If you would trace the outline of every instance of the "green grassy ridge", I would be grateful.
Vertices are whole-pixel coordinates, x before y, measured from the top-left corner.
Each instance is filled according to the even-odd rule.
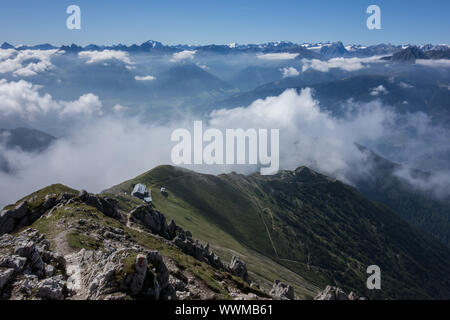
[[[160,166],[157,170],[153,170],[151,175],[144,174],[107,190],[103,194],[117,199],[121,207],[128,209],[134,205],[143,204],[143,201],[129,195],[134,184],[141,182],[152,188],[152,198],[156,209],[163,213],[169,221],[173,219],[178,225],[192,233],[195,238],[210,243],[212,249],[225,261],[230,261],[233,254],[237,254],[243,258],[249,271],[250,278],[257,281],[267,291],[271,289],[274,280],[279,279],[293,286],[296,294],[299,298],[310,299],[316,295],[320,287],[306,280],[298,274],[284,267],[276,261],[267,256],[259,249],[252,249],[239,239],[240,234],[230,221],[228,225],[232,232],[221,227],[220,223],[227,219],[214,220],[214,213],[205,216],[204,212],[181,197],[175,196],[173,187],[177,185],[170,182],[196,176],[192,172],[177,168],[175,171],[172,167]],[[160,186],[168,187],[169,193],[165,198],[159,191]],[[261,222],[258,232],[266,232]],[[268,249],[272,248],[268,239],[265,245]],[[232,196],[237,190],[233,190],[231,197],[228,201],[232,201]],[[201,196],[196,201],[196,203],[202,202]],[[216,180],[215,175],[207,178]],[[253,220],[248,221],[251,225]],[[248,238],[254,236],[250,234]]]
[[[45,187],[26,196],[17,201],[15,204],[10,204],[4,207],[3,210],[8,210],[13,209],[19,204],[24,201],[27,201],[28,207],[29,209],[33,209],[38,207],[43,204],[45,200],[45,196],[49,194],[54,194],[59,195],[65,193],[78,194],[78,191],[62,184],[52,184],[52,185]]]
[[[146,173],[112,188],[107,191],[117,194],[129,193],[136,182],[144,183],[154,189],[153,196],[155,207],[185,229],[191,230],[195,237],[210,242],[213,248],[225,249],[223,253],[235,251],[248,254],[244,258],[252,274],[264,278],[263,268],[267,266],[267,261],[275,262],[284,267],[265,277],[283,276],[289,271],[301,277],[296,287],[311,288],[333,283],[373,298],[450,298],[450,254],[448,249],[411,226],[386,207],[369,201],[353,188],[303,167],[291,172],[285,171],[273,176],[228,174],[216,176],[201,174],[169,166],[160,166]],[[366,289],[366,267],[373,264],[380,265],[382,272],[382,290],[375,292]],[[167,187],[170,195],[166,198],[158,193],[161,186]]]
[[[448,274],[436,266],[449,270],[449,251],[437,242],[411,227],[386,207],[368,201],[354,189],[339,182],[321,182],[294,175],[281,179],[277,176],[270,178],[254,175],[249,179],[258,180],[264,194],[273,194],[276,203],[266,203],[272,212],[278,219],[278,229],[296,227],[283,233],[276,232],[276,227],[272,232],[272,238],[279,237],[280,248],[277,249],[280,256],[290,256],[294,261],[304,259],[304,253],[301,246],[294,246],[299,242],[308,243],[309,251],[314,253],[311,263],[334,271],[333,278],[342,286],[349,289],[353,288],[363,290],[366,278],[365,269],[369,264],[376,264],[388,272],[383,273],[385,286],[383,290],[387,297],[425,298],[435,295],[438,287],[443,297],[448,296],[448,287],[441,285],[443,279],[448,279]],[[282,240],[290,244],[283,251]],[[299,200],[304,204],[299,208]]]

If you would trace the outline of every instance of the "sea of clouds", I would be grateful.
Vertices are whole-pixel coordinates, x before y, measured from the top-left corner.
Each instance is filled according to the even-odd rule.
[[[415,160],[434,153],[447,151],[450,134],[446,128],[436,127],[424,113],[405,114],[400,115],[376,98],[385,93],[386,89],[380,86],[372,89],[373,101],[366,103],[347,102],[343,116],[336,117],[323,110],[311,89],[307,88],[300,91],[288,89],[280,95],[254,101],[249,105],[231,109],[213,110],[200,119],[185,112],[184,117],[162,123],[157,121],[145,122],[138,116],[130,116],[123,112],[129,107],[119,102],[109,109],[114,112],[106,112],[101,97],[87,91],[74,100],[54,99],[44,88],[26,80],[27,74],[52,69],[51,57],[60,54],[52,49],[45,53],[21,52],[14,50],[0,50],[0,73],[7,72],[17,75],[17,80],[0,79],[0,116],[3,120],[15,117],[28,121],[31,127],[39,127],[40,121],[51,121],[54,125],[64,128],[64,134],[43,153],[27,153],[18,149],[12,150],[0,144],[0,155],[13,169],[13,174],[0,171],[0,206],[13,202],[25,195],[53,183],[62,183],[74,188],[97,192],[138,175],[160,164],[171,164],[171,150],[175,143],[170,140],[171,133],[178,128],[192,128],[193,120],[203,120],[205,128],[231,129],[242,128],[280,129],[280,169],[292,169],[306,165],[351,184],[351,176],[358,172],[365,173],[368,168],[363,165],[365,157],[354,143],[375,148],[380,141],[402,141],[401,155],[409,161],[408,166],[414,166]],[[305,60],[303,68],[326,72],[332,67],[350,71],[358,70],[371,63],[378,63],[375,58],[338,58],[327,61]],[[82,52],[77,57],[86,64],[117,60],[133,68],[135,63],[128,54],[105,50]],[[405,169],[397,173],[421,189],[449,190],[450,174],[441,171],[426,182],[418,181]],[[256,166],[199,166],[187,166],[195,170],[214,174],[233,171],[248,173],[258,171]],[[197,52],[186,50],[173,55],[170,59],[173,63],[193,60]],[[290,60],[297,56],[284,54],[257,56],[263,60]],[[296,76],[301,72],[294,68],[284,68],[282,72],[284,77]],[[156,80],[149,75],[135,80],[145,81]],[[409,138],[413,132],[414,139]]]
[[[294,169],[301,165],[307,165],[349,183],[348,173],[367,169],[361,165],[365,157],[354,144],[371,145],[378,140],[401,134],[412,127],[418,128],[420,136],[429,137],[423,141],[415,140],[405,144],[404,153],[428,151],[431,146],[426,146],[426,141],[442,134],[440,141],[450,136],[443,128],[438,133],[424,114],[402,117],[403,126],[398,127],[400,116],[376,100],[370,103],[348,106],[348,114],[341,118],[336,118],[321,110],[319,101],[315,99],[310,89],[305,89],[300,92],[290,89],[278,96],[254,101],[251,105],[232,109],[213,110],[204,120],[205,129],[209,127],[225,130],[227,128],[273,128],[280,129],[280,169]],[[1,154],[14,168],[15,174],[0,173],[0,202],[3,206],[37,189],[53,183],[62,183],[78,189],[84,188],[92,192],[97,192],[140,174],[160,164],[171,164],[171,149],[175,143],[170,141],[171,132],[177,128],[192,128],[192,120],[199,120],[186,115],[186,119],[162,124],[143,123],[139,118],[125,117],[119,114],[92,117],[71,127],[66,136],[59,139],[43,153],[30,153],[0,147]],[[218,173],[234,171],[248,173],[256,171],[256,166],[189,166],[188,168],[203,172]],[[448,181],[444,179],[437,179],[421,187],[428,188],[442,187]],[[62,109],[54,107],[52,112],[61,112],[67,102],[59,102]],[[414,178],[408,176],[408,171],[398,173],[414,182]],[[42,96],[35,96],[36,104]],[[448,177],[441,173],[438,177]]]

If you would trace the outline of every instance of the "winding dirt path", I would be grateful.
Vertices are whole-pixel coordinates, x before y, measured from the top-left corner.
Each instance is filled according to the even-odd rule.
[[[69,299],[74,300],[85,300],[87,297],[87,288],[84,288],[81,278],[81,270],[79,258],[76,254],[80,251],[73,252],[75,251],[71,248],[70,248],[67,242],[66,236],[72,230],[68,229],[57,234],[54,240],[55,251],[63,255],[66,262],[66,273],[68,277],[67,282],[67,288],[71,291],[75,293],[73,296],[69,297]]]
[[[129,228],[138,232],[142,232],[143,230],[135,226],[134,225],[131,221],[131,216],[130,212],[126,214],[127,219],[126,222],[126,226]]]
[[[81,270],[79,258],[76,253],[72,253],[65,256],[64,257],[66,261],[66,273],[69,277],[67,280],[67,288],[72,291],[77,293],[70,298],[73,300],[85,300],[87,297],[87,289],[83,285],[81,277]]]

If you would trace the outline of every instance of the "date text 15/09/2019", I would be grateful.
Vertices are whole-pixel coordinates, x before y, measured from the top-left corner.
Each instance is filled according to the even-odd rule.
[[[232,304],[218,305],[218,307],[194,306],[188,306],[184,305],[176,307],[175,312],[176,315],[199,315],[205,318],[207,317],[209,313],[218,313],[222,315],[272,315],[272,305]]]

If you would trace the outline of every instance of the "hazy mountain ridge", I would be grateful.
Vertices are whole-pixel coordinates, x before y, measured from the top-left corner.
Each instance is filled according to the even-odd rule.
[[[56,139],[56,138],[42,131],[38,130],[25,128],[5,129],[0,129],[0,146],[8,150],[19,150],[25,152],[38,153],[46,150]],[[15,164],[10,161],[0,153],[0,171],[10,174],[15,174]]]
[[[44,150],[52,143],[57,139],[55,137],[42,131],[33,129],[23,128],[17,128],[13,129],[0,129],[0,144],[4,144],[7,148],[19,148],[24,151],[29,152],[40,152]]]
[[[371,200],[380,202],[391,208],[406,220],[432,235],[446,245],[450,247],[450,214],[449,210],[450,204],[450,197],[446,195],[439,195],[432,192],[419,189],[398,174],[402,169],[411,170],[410,175],[416,179],[425,183],[430,179],[432,173],[419,170],[409,169],[399,164],[394,163],[382,157],[370,150],[360,145],[358,147],[367,157],[365,161],[365,167],[370,169],[367,175],[359,176],[354,176],[354,181],[360,191]]]
[[[414,63],[419,59],[427,60],[430,59],[434,60],[439,59],[450,59],[450,49],[440,48],[433,48],[426,51],[421,48],[415,46],[411,46],[400,51],[395,53],[391,56],[382,58],[382,60],[399,62]]]

